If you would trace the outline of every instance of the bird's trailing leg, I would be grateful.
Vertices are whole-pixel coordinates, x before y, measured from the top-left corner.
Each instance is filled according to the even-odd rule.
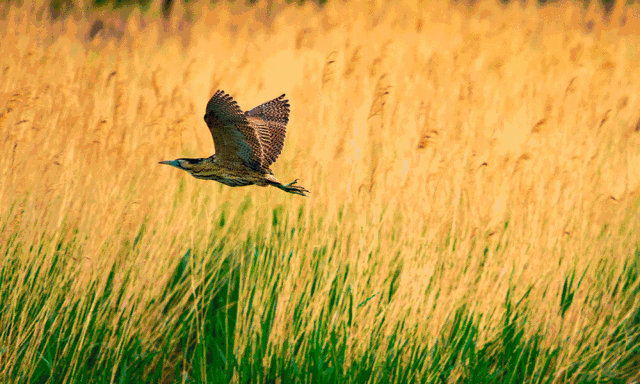
[[[292,182],[288,184],[285,185],[280,183],[272,183],[272,185],[280,189],[289,193],[297,194],[303,196],[307,196],[306,193],[311,193],[307,189],[301,186],[295,185],[296,184],[297,184],[298,179],[297,179]]]

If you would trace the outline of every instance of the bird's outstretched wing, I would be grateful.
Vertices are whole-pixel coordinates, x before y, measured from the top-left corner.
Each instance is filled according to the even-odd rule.
[[[247,118],[233,98],[219,89],[208,102],[204,119],[213,137],[216,157],[223,161],[232,162],[241,162],[257,171],[264,171],[268,166],[263,166],[263,152],[257,132],[253,129]]]
[[[263,152],[262,167],[267,168],[275,161],[280,154],[282,150],[286,133],[286,128],[289,118],[290,106],[288,100],[284,99],[284,94],[277,98],[262,104],[245,113],[251,125],[255,128]]]

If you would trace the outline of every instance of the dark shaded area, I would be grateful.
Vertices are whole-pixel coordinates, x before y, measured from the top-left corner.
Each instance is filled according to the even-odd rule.
[[[104,27],[105,26],[103,21],[101,20],[96,20],[92,26],[89,32],[89,36],[91,39],[95,38],[95,37]]]
[[[145,10],[150,6],[152,0],[93,0],[93,6],[96,8],[111,7],[116,8],[138,6]],[[50,0],[50,12],[53,19],[57,19],[61,17],[65,17],[74,9],[75,5],[72,0]],[[589,7],[592,1],[598,1],[604,10],[605,14],[609,14],[616,5],[616,0],[584,0],[583,4],[585,8]],[[198,0],[163,0],[162,5],[162,13],[165,18],[169,17],[173,8],[174,3],[180,1],[187,4]],[[308,1],[312,1],[320,6],[327,4],[328,0],[287,0],[288,3],[292,3],[303,4]],[[560,0],[535,0],[539,6],[558,2]],[[523,0],[495,0],[503,5],[507,5],[515,1],[521,3],[527,1]],[[261,0],[243,0],[247,5],[256,5]],[[476,4],[479,0],[465,0],[470,7]],[[268,6],[272,7],[272,1],[268,0]],[[461,0],[451,0],[455,3]],[[215,4],[215,0],[210,1]]]
[[[49,7],[50,12],[52,19],[64,18],[73,10],[75,6],[72,0],[51,0]]]
[[[98,7],[110,5],[116,8],[124,6],[130,6],[134,5],[139,6],[146,8],[150,4],[151,0],[93,0],[93,6]],[[163,3],[168,3],[172,3],[172,0],[164,0]],[[61,1],[59,0],[52,0],[55,1]]]

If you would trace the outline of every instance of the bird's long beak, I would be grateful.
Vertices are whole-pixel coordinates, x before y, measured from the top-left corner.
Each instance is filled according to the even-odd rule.
[[[170,161],[163,161],[159,162],[159,164],[163,164],[170,165],[177,168],[182,169],[180,166],[178,161],[176,160],[172,160]]]

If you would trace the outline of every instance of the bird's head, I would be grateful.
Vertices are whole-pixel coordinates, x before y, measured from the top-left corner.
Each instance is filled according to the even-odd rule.
[[[183,158],[169,161],[162,161],[158,164],[167,164],[182,170],[189,171],[187,172],[194,170],[194,168],[201,164],[204,159],[197,159]]]

